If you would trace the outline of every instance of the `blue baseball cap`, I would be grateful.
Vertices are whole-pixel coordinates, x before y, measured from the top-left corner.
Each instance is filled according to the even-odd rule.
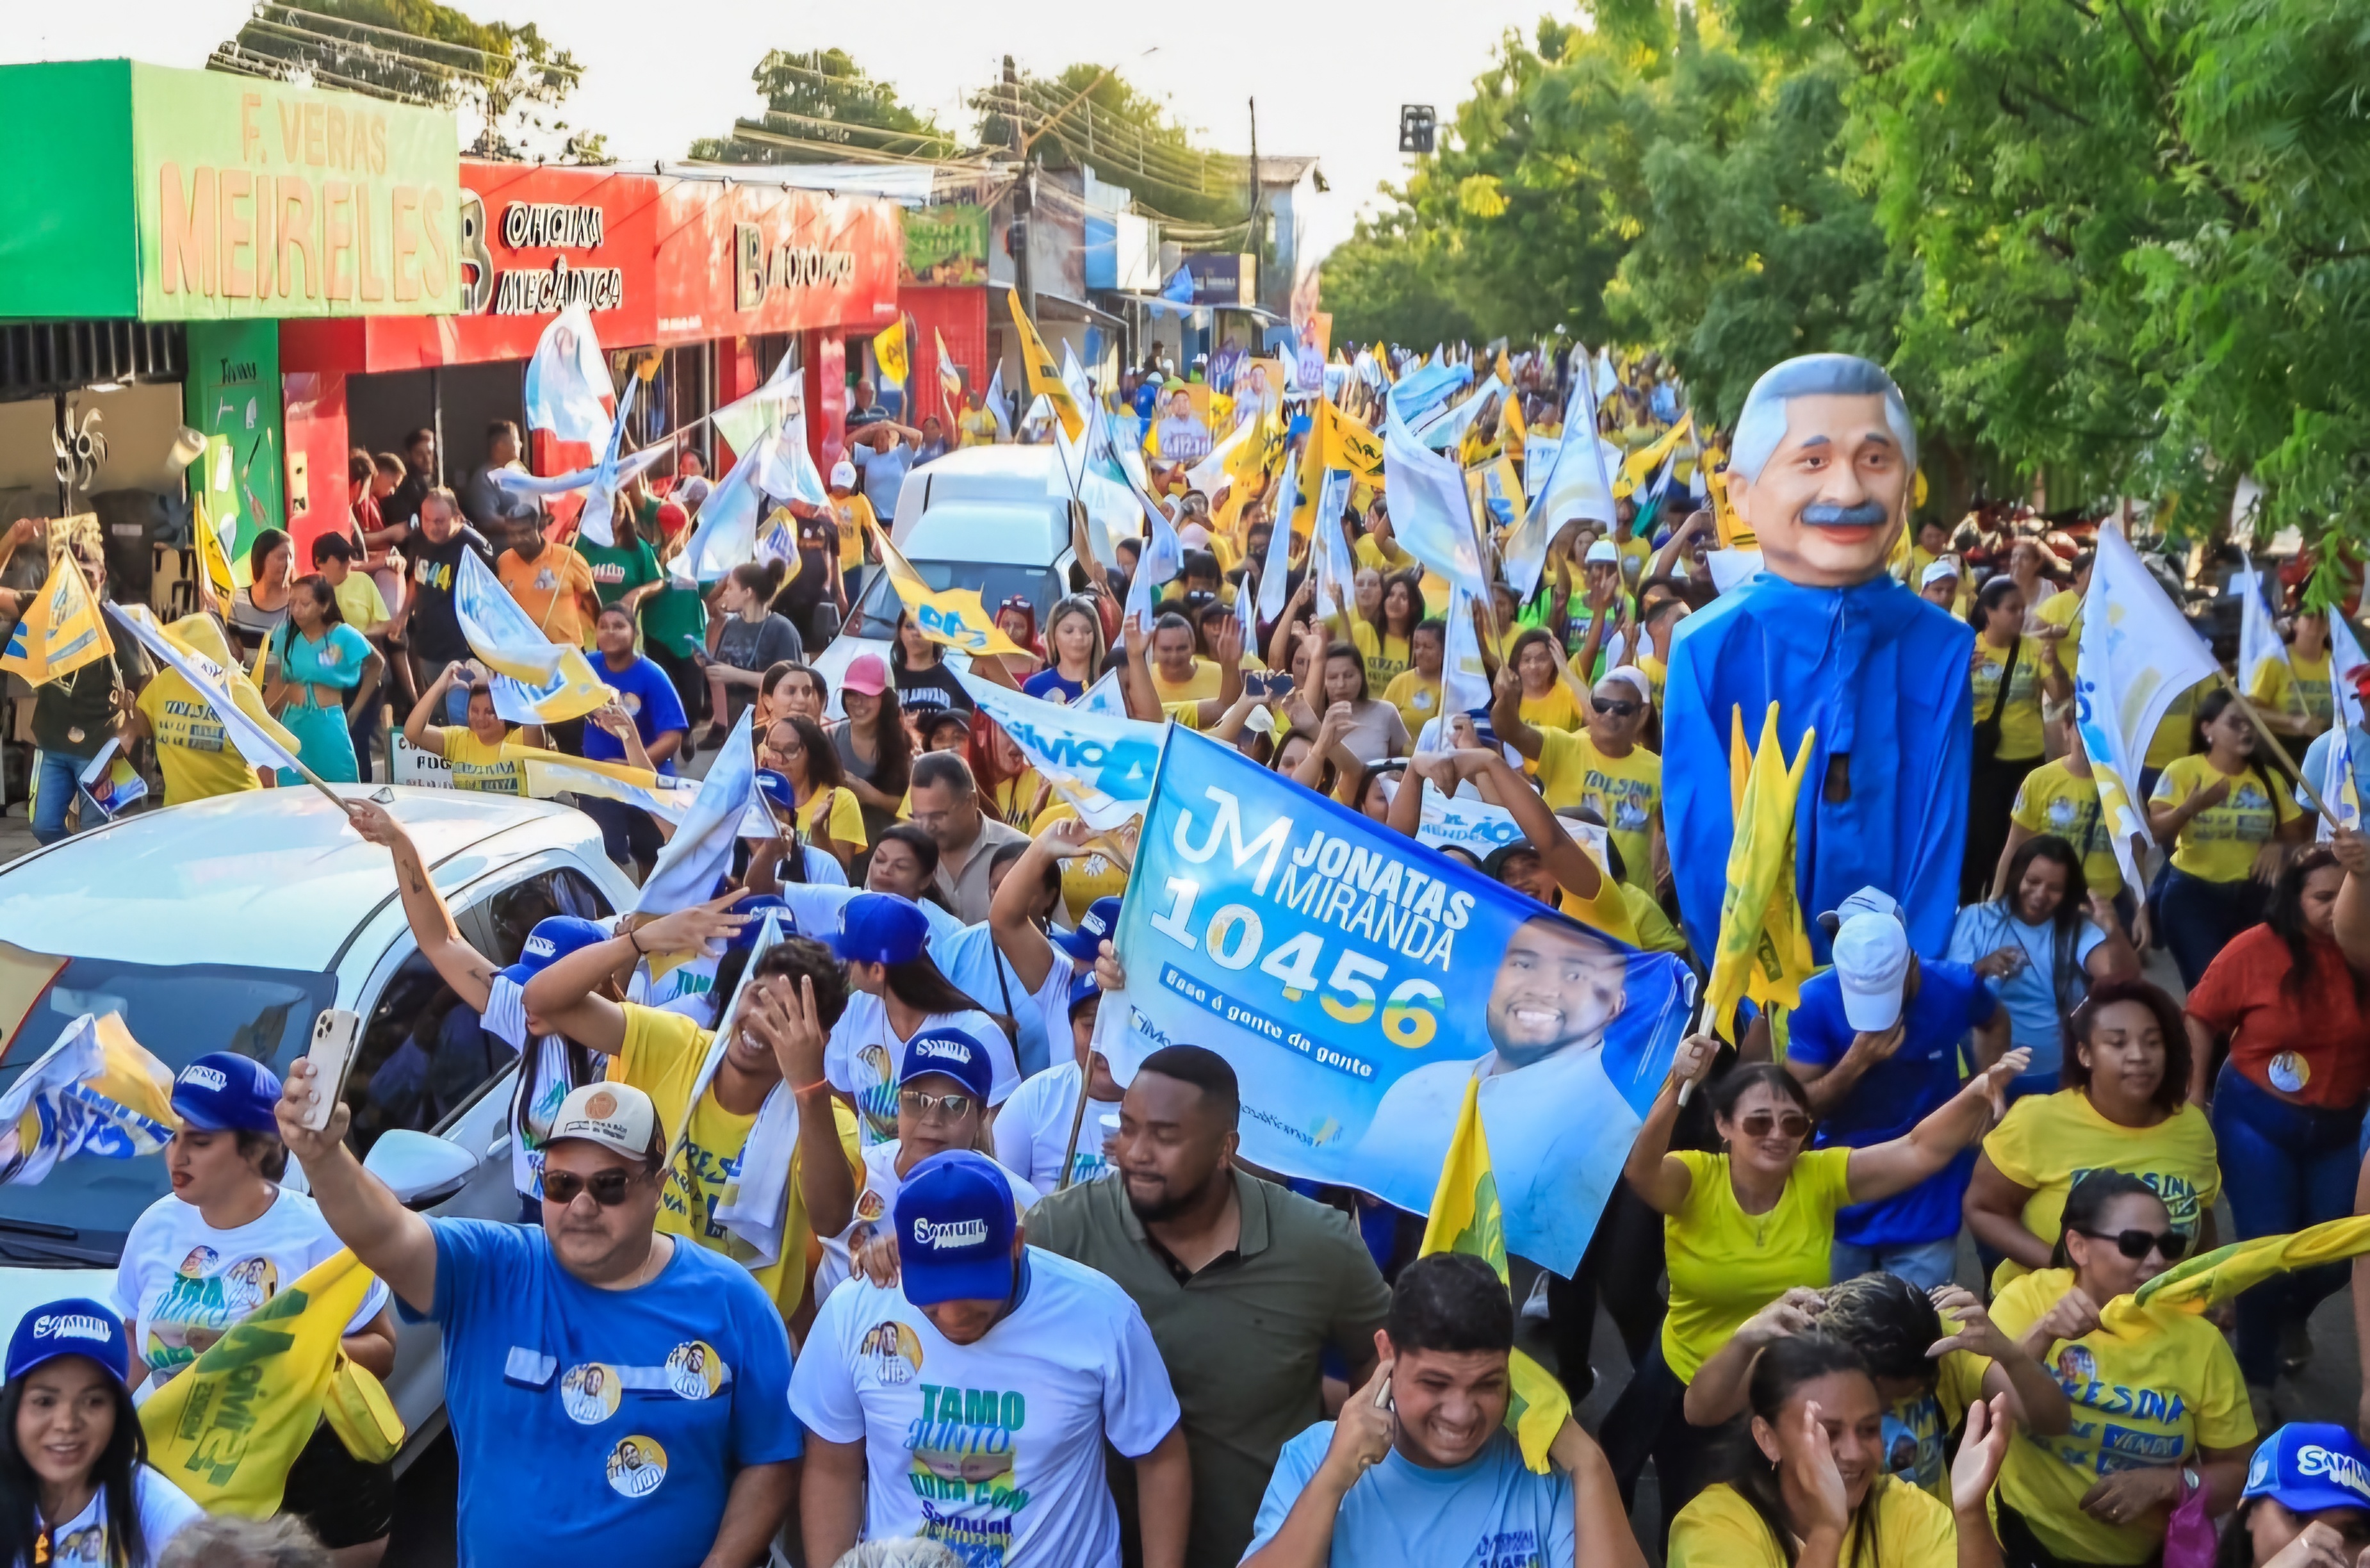
[[[123,1322],[111,1309],[87,1298],[66,1298],[38,1308],[21,1319],[9,1340],[5,1376],[9,1383],[46,1362],[63,1355],[82,1355],[101,1365],[120,1384],[128,1382],[130,1348]]]
[[[942,1028],[921,1032],[907,1043],[898,1081],[901,1087],[926,1075],[938,1074],[955,1078],[984,1107],[993,1086],[993,1065],[986,1049],[969,1034],[959,1030]]]
[[[827,943],[841,962],[862,962],[890,964],[908,963],[921,955],[926,947],[929,928],[927,919],[916,904],[893,894],[867,892],[855,894],[843,908],[840,932]]]
[[[589,946],[609,940],[610,930],[591,919],[569,916],[553,916],[538,921],[523,945],[519,960],[500,972],[502,976],[522,986],[554,962]]]
[[[2242,1497],[2271,1496],[2294,1512],[2307,1514],[2341,1507],[2370,1510],[2370,1455],[2349,1430],[2337,1424],[2295,1423],[2282,1426],[2262,1442],[2252,1457]]]
[[[282,1094],[282,1081],[267,1066],[252,1058],[226,1051],[201,1055],[179,1072],[170,1096],[171,1106],[188,1128],[201,1132],[246,1132],[279,1136],[275,1108]]]
[[[788,903],[777,894],[751,894],[737,901],[727,912],[733,915],[748,917],[747,922],[725,940],[725,951],[752,948],[762,933],[766,917],[771,912],[777,918],[777,927],[785,936],[796,932],[795,917]]]
[[[1015,1205],[1012,1189],[989,1159],[972,1150],[950,1149],[930,1157],[910,1170],[895,1199],[894,1210],[903,1295],[918,1307],[955,1300],[1004,1300],[1014,1289]]]
[[[799,804],[793,786],[782,774],[770,770],[758,770],[754,777],[757,790],[777,809],[786,813],[796,813]]]
[[[1075,931],[1052,935],[1052,941],[1076,961],[1090,963],[1099,956],[1101,943],[1114,935],[1122,900],[1119,896],[1107,895],[1096,899],[1081,917]]]
[[[1067,999],[1067,1013],[1074,1018],[1082,1007],[1098,999],[1101,993],[1094,971],[1087,970],[1075,974],[1070,986]]]

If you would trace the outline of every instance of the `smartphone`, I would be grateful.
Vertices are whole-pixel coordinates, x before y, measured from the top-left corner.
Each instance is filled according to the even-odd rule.
[[[1280,698],[1289,696],[1294,688],[1294,680],[1290,673],[1274,673],[1264,678],[1265,695]]]
[[[302,1118],[303,1124],[313,1132],[325,1130],[342,1092],[356,1055],[362,1021],[359,1013],[329,1008],[317,1015],[306,1057],[316,1067],[312,1102]]]

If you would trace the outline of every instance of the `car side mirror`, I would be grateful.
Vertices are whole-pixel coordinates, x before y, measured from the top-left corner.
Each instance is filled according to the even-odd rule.
[[[363,1161],[364,1169],[379,1178],[406,1207],[417,1210],[430,1207],[455,1194],[477,1168],[480,1160],[461,1145],[432,1135],[408,1129],[391,1129],[381,1135]]]

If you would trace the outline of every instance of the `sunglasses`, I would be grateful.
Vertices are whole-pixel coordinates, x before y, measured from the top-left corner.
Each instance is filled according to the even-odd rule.
[[[1638,701],[1592,698],[1593,709],[1597,714],[1625,719],[1633,716],[1640,710],[1642,704]]]
[[[938,1118],[959,1119],[967,1114],[976,1102],[973,1096],[967,1094],[935,1096],[917,1090],[900,1090],[900,1108],[923,1120]]]
[[[611,1168],[595,1172],[589,1179],[573,1172],[546,1170],[543,1180],[544,1201],[565,1207],[571,1204],[579,1193],[589,1192],[597,1205],[604,1208],[616,1207],[623,1203],[633,1182],[639,1173],[623,1169]]]
[[[2077,1233],[2095,1239],[2112,1241],[2123,1257],[2132,1261],[2142,1261],[2154,1250],[2169,1262],[2180,1261],[2189,1247],[2189,1238],[2177,1231],[2169,1230],[2161,1235],[2139,1229],[2128,1229],[2111,1234],[2077,1228]]]
[[[1748,1113],[1737,1122],[1738,1128],[1745,1136],[1757,1139],[1768,1136],[1774,1130],[1788,1138],[1799,1140],[1808,1136],[1812,1126],[1811,1119],[1798,1112],[1787,1112],[1782,1116],[1764,1111]]]

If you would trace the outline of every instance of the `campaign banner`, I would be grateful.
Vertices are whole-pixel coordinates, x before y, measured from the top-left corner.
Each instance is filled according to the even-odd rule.
[[[1480,1112],[1495,1161],[1510,1250],[1564,1274],[1575,1268],[1684,1032],[1695,982],[1677,958],[1630,950],[1194,732],[1173,728],[1164,748],[1116,937],[1128,978],[1123,1006],[1102,1009],[1095,1043],[1123,1083],[1153,1050],[1190,1043],[1220,1052],[1239,1076],[1243,1157],[1288,1175],[1360,1189],[1410,1213],[1429,1210],[1469,1080],[1478,1078]]]

